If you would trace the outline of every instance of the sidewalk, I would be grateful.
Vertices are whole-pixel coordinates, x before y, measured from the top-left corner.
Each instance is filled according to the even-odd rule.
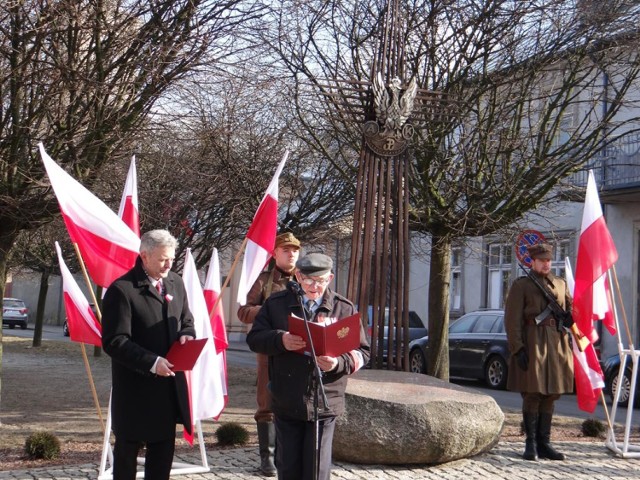
[[[499,443],[491,452],[471,458],[434,466],[400,466],[356,465],[344,463],[335,463],[331,480],[352,480],[391,479],[398,480],[431,479],[461,480],[490,479],[518,480],[575,479],[603,480],[640,478],[640,459],[625,459],[614,456],[601,442],[596,443],[580,442],[556,442],[556,446],[567,455],[568,459],[563,462],[542,461],[530,462],[522,460],[520,456],[524,446],[523,442]],[[259,459],[256,447],[207,451],[207,458],[211,469],[210,473],[176,475],[172,477],[185,480],[196,479],[254,480],[264,479],[257,470]],[[98,463],[83,465],[45,468],[26,471],[0,471],[0,479],[22,480],[45,479],[73,480],[78,479],[98,479]],[[199,453],[196,448],[192,454],[181,456],[178,460],[195,465],[199,459]],[[357,439],[354,443],[357,449]]]

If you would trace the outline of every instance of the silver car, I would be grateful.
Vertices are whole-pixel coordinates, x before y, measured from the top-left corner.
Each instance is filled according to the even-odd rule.
[[[3,298],[3,311],[2,315],[3,319],[3,325],[8,325],[12,330],[18,324],[23,330],[27,329],[28,321],[28,309],[22,300],[14,298]]]

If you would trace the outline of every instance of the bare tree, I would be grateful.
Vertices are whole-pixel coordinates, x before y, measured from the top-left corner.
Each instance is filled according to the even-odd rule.
[[[637,5],[620,0],[599,8],[595,2],[475,0],[423,2],[396,2],[400,12],[398,26],[404,31],[404,58],[420,88],[436,92],[451,101],[447,116],[431,116],[417,105],[414,112],[416,120],[413,153],[411,229],[431,235],[432,242],[429,287],[429,374],[448,379],[448,344],[450,256],[454,239],[491,234],[513,224],[538,205],[560,199],[567,192],[566,178],[587,165],[592,165],[606,146],[638,128],[634,91],[638,78]],[[354,165],[352,149],[359,149],[359,124],[372,109],[371,66],[379,42],[380,26],[388,1],[365,0],[353,3],[325,2],[296,3],[283,0],[265,42],[298,81],[295,85],[296,98],[308,100],[311,89],[316,98],[300,104],[299,113],[309,129],[304,133],[315,140],[318,124],[344,140],[332,163],[347,172]],[[328,151],[327,137],[313,143],[320,153]]]
[[[44,170],[36,149],[36,142],[42,141],[53,158],[87,186],[93,184],[102,172],[102,167],[130,145],[131,136],[142,124],[155,104],[172,84],[180,80],[206,60],[223,58],[233,52],[233,40],[246,23],[259,17],[262,6],[249,0],[135,0],[123,2],[115,0],[81,1],[35,0],[9,0],[0,4],[0,96],[2,103],[0,118],[0,290],[4,291],[7,257],[20,231],[37,228],[57,212],[56,202],[44,176]]]

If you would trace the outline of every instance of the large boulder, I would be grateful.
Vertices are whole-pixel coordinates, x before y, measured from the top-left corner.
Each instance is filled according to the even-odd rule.
[[[504,419],[504,414],[493,398],[474,390],[458,386],[429,376],[404,372],[377,370],[363,370],[349,378],[346,394],[346,411],[337,421],[333,444],[333,459],[360,464],[437,464],[475,455],[490,450],[498,441]]]

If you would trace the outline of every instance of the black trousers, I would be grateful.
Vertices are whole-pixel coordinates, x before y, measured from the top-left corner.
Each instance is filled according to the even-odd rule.
[[[165,440],[154,442],[146,442],[146,447],[144,471],[146,480],[169,480],[175,449],[175,436]],[[137,466],[137,458],[142,442],[116,438],[114,448],[114,453],[113,480],[133,480],[136,478]]]
[[[275,462],[279,480],[313,480],[313,461],[315,445],[313,440],[315,426],[314,422],[286,419],[275,416],[276,438],[276,458]],[[331,469],[332,441],[335,428],[336,417],[319,419],[319,434],[318,438],[319,450],[319,469],[318,480],[329,480]]]

